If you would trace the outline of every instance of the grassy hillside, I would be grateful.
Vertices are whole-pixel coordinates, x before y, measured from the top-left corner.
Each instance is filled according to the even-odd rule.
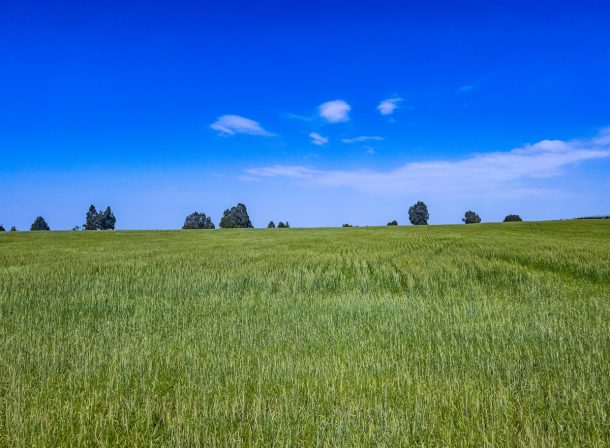
[[[345,446],[610,446],[610,221],[573,221],[569,222],[382,228],[126,232],[0,233],[0,446]]]

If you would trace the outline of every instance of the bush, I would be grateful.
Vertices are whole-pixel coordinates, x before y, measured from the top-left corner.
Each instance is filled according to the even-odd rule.
[[[395,220],[389,222],[388,221],[387,226],[398,226],[398,222]]]
[[[425,203],[421,201],[419,201],[409,208],[409,219],[412,225],[428,225],[429,215],[428,209]]]
[[[575,218],[575,219],[579,220],[583,220],[600,219],[610,219],[610,215],[604,216],[605,215],[600,215],[598,216],[587,216]]]
[[[49,231],[50,229],[49,225],[47,223],[42,216],[38,216],[32,224],[30,230],[33,231]]]
[[[350,227],[354,227],[350,224],[346,223],[341,226],[345,228]]]
[[[522,221],[522,219],[519,215],[513,214],[509,214],[504,218],[503,222],[518,222]]]
[[[12,226],[10,230],[12,232],[18,231],[17,230],[15,226],[14,226]]]
[[[276,228],[276,226],[274,222],[272,221],[270,221],[267,226],[267,228],[274,228],[272,229]]]
[[[182,229],[215,229],[215,225],[213,223],[211,218],[204,213],[197,212],[193,212],[186,217]]]
[[[282,222],[280,221],[278,224],[277,228],[286,228],[286,225]]]
[[[474,212],[469,210],[469,211],[465,212],[465,217],[461,220],[466,224],[472,224],[479,223],[481,222],[481,218],[478,214]]]
[[[5,228],[1,225],[0,226],[0,232],[5,232]]]

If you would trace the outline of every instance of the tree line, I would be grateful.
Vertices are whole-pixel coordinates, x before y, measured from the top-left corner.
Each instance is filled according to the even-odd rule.
[[[85,216],[85,222],[82,226],[82,230],[114,230],[117,220],[109,205],[104,211],[98,211],[92,203]],[[219,224],[219,228],[253,228],[246,206],[242,202],[237,205],[225,210]],[[186,216],[182,229],[216,229],[212,219],[204,213],[196,211]],[[409,220],[412,225],[427,225],[429,220],[429,213],[427,205],[423,201],[418,201],[409,208]],[[42,216],[38,216],[30,227],[30,231],[47,231],[51,228]],[[472,210],[467,210],[462,221],[466,224],[474,224],[482,222],[480,216]],[[280,221],[276,227],[275,221],[270,221],[266,228],[290,228],[288,221],[284,222]],[[516,222],[523,220],[518,214],[508,214],[502,222]],[[397,220],[388,221],[387,226],[398,226]],[[345,223],[342,227],[353,227],[352,225]],[[0,224],[0,232],[4,232],[5,228]],[[80,226],[75,226],[72,230],[81,230]],[[11,226],[11,231],[16,231],[15,226]],[[580,219],[593,219],[588,217]]]

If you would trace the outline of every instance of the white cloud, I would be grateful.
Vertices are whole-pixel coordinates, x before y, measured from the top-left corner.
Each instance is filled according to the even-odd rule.
[[[319,106],[319,112],[321,117],[326,119],[329,123],[336,123],[349,121],[349,114],[351,107],[348,103],[342,100],[335,100],[324,103]]]
[[[222,115],[215,122],[210,125],[211,128],[217,131],[222,135],[226,135],[245,134],[261,136],[273,136],[274,134],[267,131],[257,122],[248,118],[237,115]]]
[[[382,115],[390,115],[400,106],[398,105],[402,100],[402,98],[392,98],[381,101],[377,108]]]
[[[309,133],[309,137],[312,139],[312,143],[316,145],[320,145],[321,146],[327,144],[329,140],[328,137],[325,137],[315,132]]]
[[[370,141],[380,141],[384,140],[384,138],[379,136],[357,136],[359,137],[349,138],[345,138],[341,140],[344,144],[358,143]]]
[[[562,174],[566,168],[588,160],[610,157],[610,130],[605,130],[592,139],[567,141],[553,140],[545,140],[505,152],[493,152],[475,155],[456,161],[443,160],[435,161],[415,162],[387,171],[359,170],[327,170],[298,166],[277,166],[246,169],[248,175],[256,177],[289,177],[307,185],[338,187],[349,187],[368,192],[390,195],[411,193],[428,194],[440,194],[444,196],[469,195],[486,196],[494,195],[501,196],[545,195],[549,193],[548,188],[543,188],[538,185],[539,180]]]

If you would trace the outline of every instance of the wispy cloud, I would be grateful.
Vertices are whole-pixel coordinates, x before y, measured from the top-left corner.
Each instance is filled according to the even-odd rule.
[[[380,141],[384,140],[384,138],[379,136],[360,136],[356,137],[350,138],[345,138],[341,140],[343,143],[348,144],[365,142],[370,141]]]
[[[461,94],[465,94],[471,92],[475,89],[475,85],[469,84],[468,85],[464,85],[456,89],[456,93]]]
[[[323,103],[319,107],[319,113],[321,117],[325,119],[330,123],[336,123],[349,121],[349,114],[351,107],[348,103],[343,100],[334,100]]]
[[[314,118],[310,116],[308,116],[292,113],[287,113],[282,116],[284,117],[291,120],[306,122],[310,122],[314,120]]]
[[[312,143],[316,145],[320,145],[321,146],[327,144],[329,140],[328,137],[325,137],[315,132],[311,132],[308,136],[312,139]]]
[[[238,134],[245,134],[261,136],[273,136],[276,135],[264,129],[258,122],[248,118],[237,115],[222,115],[215,122],[210,125],[211,128],[217,131],[222,135],[228,135],[230,136]]]
[[[610,157],[610,129],[605,129],[595,138],[566,141],[556,140],[545,140],[508,151],[476,154],[462,160],[415,162],[387,171],[359,170],[324,170],[301,166],[289,166],[277,165],[270,167],[252,168],[245,171],[249,176],[262,178],[275,177],[286,177],[294,179],[302,184],[333,187],[349,187],[364,191],[388,195],[409,193],[432,194],[440,194],[448,196],[465,195],[483,195],[515,196],[547,194],[550,190],[535,186],[537,180],[560,175],[569,167],[584,161]]]
[[[395,110],[399,108],[399,104],[402,100],[402,98],[394,97],[396,98],[391,98],[381,101],[377,107],[378,111],[383,115],[391,115]]]

